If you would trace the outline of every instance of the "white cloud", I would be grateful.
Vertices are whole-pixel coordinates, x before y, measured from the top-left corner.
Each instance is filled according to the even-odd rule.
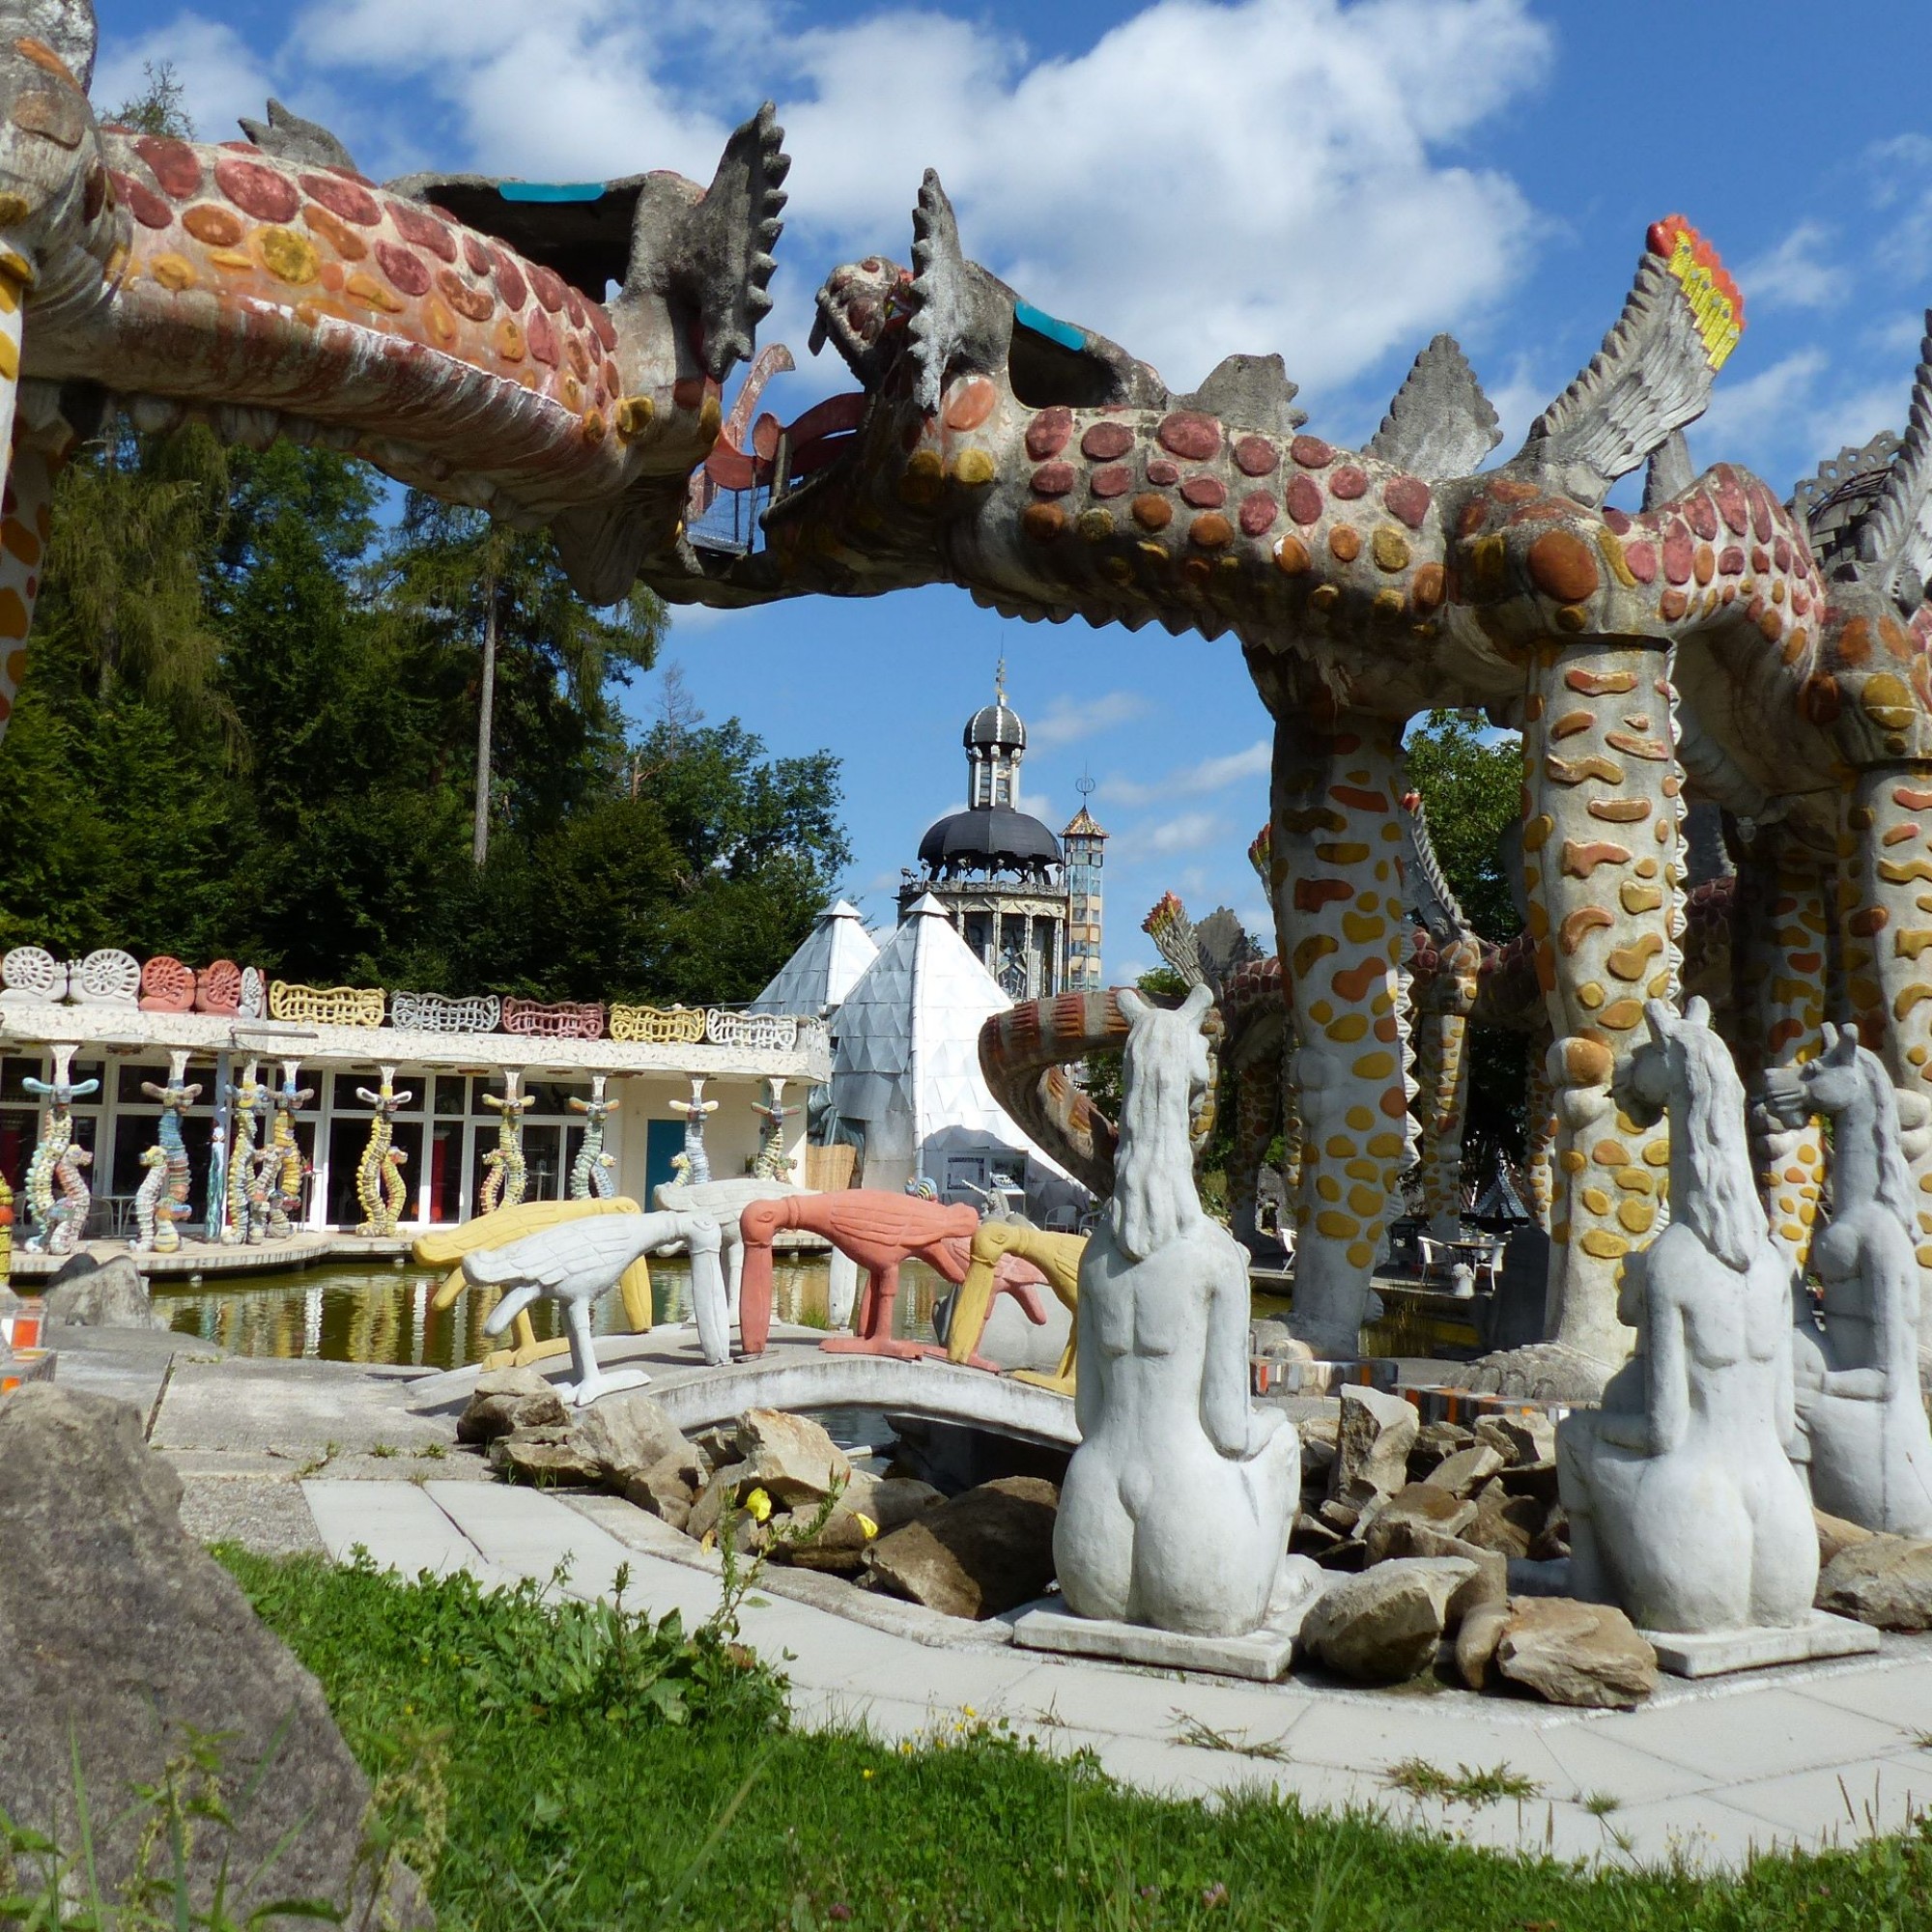
[[[1077,699],[1064,695],[1053,698],[1043,715],[1028,724],[1030,742],[1036,748],[1046,749],[1077,742],[1145,718],[1153,707],[1143,694],[1123,690],[1111,692],[1087,699]]]
[[[1271,763],[1270,742],[1263,738],[1241,752],[1210,756],[1151,783],[1115,777],[1097,787],[1100,798],[1107,803],[1127,807],[1148,805],[1174,798],[1210,794],[1249,780],[1267,776]]]
[[[1224,821],[1216,814],[1205,810],[1180,813],[1137,830],[1130,835],[1134,849],[1139,852],[1164,856],[1198,850],[1213,842],[1224,835]]]
[[[164,27],[156,27],[130,43],[112,38],[103,45],[91,92],[104,118],[147,92],[147,69],[170,65],[185,90],[185,104],[202,139],[217,141],[238,136],[237,116],[261,117],[272,87],[268,69],[230,25],[185,12]]]
[[[1400,347],[1504,302],[1527,262],[1530,209],[1512,179],[1451,159],[1454,145],[1548,72],[1553,37],[1521,0],[1154,0],[1074,57],[1044,60],[975,18],[899,6],[848,24],[792,30],[793,12],[755,4],[556,0],[536,13],[511,0],[312,0],[295,18],[290,65],[404,80],[438,103],[469,152],[437,160],[564,180],[668,166],[705,180],[726,129],[768,93],[779,99],[794,158],[791,258],[775,322],[794,332],[805,319],[808,288],[845,251],[909,253],[909,210],[924,166],[938,166],[959,207],[966,247],[1048,309],[1106,329],[1187,387],[1229,352],[1281,349],[1295,379],[1317,396]]]
[[[1824,349],[1814,346],[1793,352],[1754,376],[1736,382],[1719,384],[1707,413],[1690,431],[1698,450],[1721,450],[1727,460],[1768,469],[1766,455],[1776,458],[1803,438],[1805,421],[1814,409],[1819,384],[1830,363]]]
[[[1753,305],[1774,308],[1823,310],[1836,306],[1848,292],[1842,268],[1826,252],[1832,234],[1820,221],[1804,220],[1796,225],[1774,249],[1740,268],[1737,272],[1748,314]]]

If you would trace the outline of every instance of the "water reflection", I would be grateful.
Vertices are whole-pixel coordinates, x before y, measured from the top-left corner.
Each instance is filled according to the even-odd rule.
[[[179,1285],[165,1278],[153,1282],[154,1300],[173,1330],[213,1342],[237,1355],[455,1369],[472,1362],[503,1344],[483,1334],[483,1325],[503,1291],[466,1289],[452,1308],[440,1314],[430,1306],[442,1276],[414,1267],[344,1265],[242,1277],[230,1284]],[[780,1258],[774,1269],[775,1313],[781,1321],[829,1327],[829,1268],[824,1257]],[[894,1330],[901,1336],[931,1340],[933,1302],[947,1288],[943,1280],[920,1262],[908,1262],[902,1269]],[[690,1317],[690,1273],[687,1262],[677,1259],[651,1263],[654,1323],[682,1323]],[[598,1334],[625,1328],[620,1296],[611,1293],[599,1303],[594,1323]],[[550,1339],[563,1333],[554,1304],[541,1301],[529,1312],[539,1338]]]

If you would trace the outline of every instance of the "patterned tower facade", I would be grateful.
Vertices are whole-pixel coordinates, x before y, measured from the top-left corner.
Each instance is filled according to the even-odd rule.
[[[1098,992],[1104,985],[1102,962],[1103,918],[1103,872],[1107,833],[1094,821],[1085,803],[1063,832],[1062,840],[1068,895],[1065,987],[1070,992]]]

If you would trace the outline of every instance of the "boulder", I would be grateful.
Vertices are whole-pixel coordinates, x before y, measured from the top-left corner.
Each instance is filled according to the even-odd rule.
[[[1410,1480],[1420,1480],[1429,1474],[1446,1458],[1471,1445],[1475,1439],[1470,1431],[1458,1424],[1439,1420],[1421,1424],[1416,1439],[1407,1459],[1407,1469]]]
[[[1473,1520],[1461,1533],[1465,1540],[1481,1548],[1499,1551],[1507,1557],[1525,1557],[1548,1518],[1548,1505],[1534,1498],[1512,1495],[1500,1478],[1492,1479],[1475,1497],[1476,1510]]]
[[[484,1373],[456,1426],[459,1443],[488,1443],[514,1432],[566,1428],[570,1415],[551,1383],[533,1367],[512,1367]]]
[[[1016,1477],[993,1481],[927,1510],[872,1544],[864,1564],[873,1585],[953,1616],[978,1619],[991,1618],[1041,1595],[1054,1575],[1053,1538],[1059,1498],[1058,1486],[1039,1478]]]
[[[870,1543],[946,1501],[942,1492],[915,1479],[885,1479],[857,1471],[821,1531],[813,1539],[784,1545],[781,1559],[799,1567],[844,1575],[857,1575]],[[809,1521],[816,1510],[801,1509],[793,1515]]]
[[[1455,1656],[1458,1672],[1468,1690],[1479,1691],[1486,1688],[1496,1647],[1509,1621],[1509,1605],[1506,1600],[1482,1604],[1468,1613],[1458,1627],[1455,1641]]]
[[[1482,1417],[1475,1425],[1475,1440],[1494,1448],[1508,1466],[1524,1466],[1554,1463],[1555,1426],[1547,1414],[1532,1409],[1516,1413]]]
[[[661,1404],[642,1390],[631,1390],[605,1396],[587,1408],[575,1411],[571,1427],[573,1440],[597,1468],[599,1479],[618,1491],[631,1477],[642,1474],[668,1455],[685,1453],[688,1445]]]
[[[1425,1525],[1445,1535],[1457,1536],[1476,1518],[1477,1504],[1427,1481],[1408,1484],[1377,1510],[1364,1532],[1367,1536],[1386,1534],[1398,1524],[1410,1523]]]
[[[96,1264],[89,1255],[76,1255],[52,1278],[46,1291],[44,1314],[47,1326],[138,1329],[160,1329],[169,1324],[154,1311],[145,1283],[131,1255],[116,1255],[103,1264]]]
[[[1330,1472],[1329,1495],[1358,1505],[1372,1494],[1392,1495],[1407,1484],[1407,1459],[1421,1427],[1416,1409],[1402,1398],[1370,1388],[1350,1386],[1341,1391],[1336,1459]]]
[[[1370,1564],[1408,1558],[1459,1558],[1472,1563],[1475,1573],[1450,1599],[1445,1621],[1452,1630],[1478,1607],[1506,1603],[1509,1595],[1509,1570],[1507,1558],[1415,1520],[1400,1520],[1387,1524],[1379,1518],[1364,1541]]]
[[[768,1408],[748,1409],[736,1424],[736,1455],[775,1501],[788,1507],[821,1502],[834,1489],[849,1483],[853,1473],[849,1461],[822,1426],[807,1417]]]
[[[696,1449],[687,1445],[667,1454],[645,1470],[628,1478],[621,1491],[626,1499],[677,1529],[685,1529],[693,1508],[705,1483],[702,1463]]]
[[[1506,1682],[1519,1685],[1551,1703],[1591,1708],[1631,1708],[1651,1695],[1658,1681],[1656,1654],[1622,1611],[1609,1605],[1550,1597],[1513,1598],[1493,1649],[1493,1667]]]
[[[1932,1630],[1932,1542],[1875,1534],[1866,1541],[1841,1548],[1821,1577],[1815,1601],[1820,1609],[1856,1619],[1883,1630],[1906,1633]]]
[[[1473,1562],[1453,1558],[1386,1561],[1330,1587],[1309,1612],[1300,1632],[1300,1643],[1308,1655],[1344,1676],[1362,1682],[1392,1683],[1410,1679],[1433,1664],[1445,1628],[1451,1599],[1477,1574]]]
[[[137,1407],[49,1384],[25,1386],[0,1404],[0,1511],[8,1550],[0,1571],[0,1628],[7,1633],[7,1665],[0,1678],[0,1809],[79,1850],[72,1760],[77,1754],[92,1820],[93,1850],[110,1908],[134,1871],[147,1834],[164,1821],[132,1788],[158,1783],[192,1733],[222,1736],[220,1779],[233,1826],[193,1819],[188,1857],[192,1914],[203,1923],[218,1866],[228,1869],[227,1915],[238,1924],[273,1900],[315,1897],[344,1908],[355,1928],[432,1926],[415,1876],[398,1862],[360,1863],[370,1787],[344,1743],[316,1682],[256,1616],[237,1584],[180,1525],[181,1482],[164,1458],[146,1449]]]
[[[730,1463],[714,1471],[692,1505],[683,1527],[686,1534],[701,1542],[715,1531],[727,1511],[737,1508],[743,1493],[757,1486],[749,1479],[748,1466],[741,1463]]]
[[[1818,1534],[1821,1571],[1828,1568],[1844,1549],[1870,1541],[1876,1533],[1861,1525],[1813,1508],[1814,1523]]]
[[[1440,1490],[1457,1498],[1469,1498],[1504,1466],[1504,1459],[1491,1444],[1477,1443],[1447,1455],[1422,1479],[1424,1484]]]

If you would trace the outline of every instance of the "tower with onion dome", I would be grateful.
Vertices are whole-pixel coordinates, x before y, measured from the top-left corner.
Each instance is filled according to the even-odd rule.
[[[1065,853],[1047,824],[1020,808],[1019,775],[1027,745],[1026,726],[1008,699],[1002,660],[993,702],[975,711],[961,735],[968,765],[967,806],[934,822],[921,842],[919,871],[907,870],[897,898],[901,918],[929,892],[962,938],[1009,998],[1016,1002],[1100,984],[1100,867],[1105,836],[1084,808],[1067,830],[1072,842]]]

